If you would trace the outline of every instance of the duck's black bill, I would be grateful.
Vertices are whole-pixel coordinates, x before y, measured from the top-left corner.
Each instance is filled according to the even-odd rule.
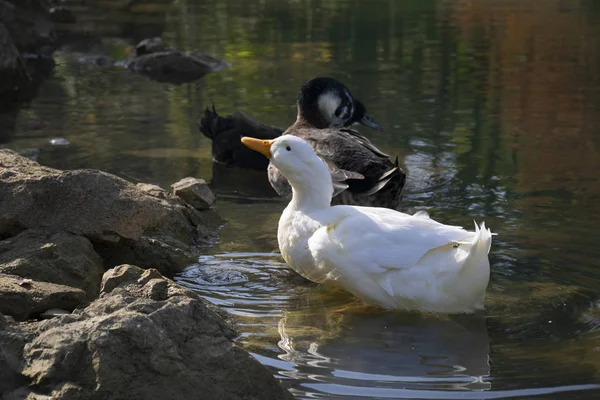
[[[382,131],[382,130],[381,126],[376,123],[370,118],[368,114],[365,113],[363,117],[359,120],[358,121],[359,123],[371,128],[375,130]]]

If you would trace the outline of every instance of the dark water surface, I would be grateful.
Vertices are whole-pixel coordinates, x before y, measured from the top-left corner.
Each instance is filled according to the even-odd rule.
[[[594,399],[600,391],[600,265],[600,7],[594,1],[542,0],[437,0],[183,0],[141,5],[123,12],[106,0],[76,8],[82,22],[74,31],[91,35],[84,43],[72,43],[55,54],[57,65],[31,105],[17,115],[12,128],[0,135],[1,144],[33,155],[43,164],[63,168],[91,167],[107,170],[132,180],[167,185],[187,175],[212,179],[219,196],[218,210],[229,222],[221,231],[221,242],[176,279],[240,318],[240,344],[249,350],[302,399],[418,398],[423,399],[493,399],[497,398]],[[276,225],[284,203],[273,197],[263,174],[220,168],[211,164],[210,143],[195,127],[204,107],[214,103],[223,114],[240,110],[264,122],[285,126],[294,122],[294,100],[301,82],[316,75],[331,75],[342,80],[365,105],[384,133],[359,128],[387,153],[398,154],[408,173],[409,185],[403,209],[410,212],[423,208],[441,222],[472,227],[472,219],[483,220],[497,233],[491,253],[492,272],[486,311],[475,315],[444,317],[384,312],[340,312],[354,301],[350,296],[296,280],[277,254]],[[232,63],[232,67],[188,85],[177,86],[155,83],[120,68],[89,65],[78,51],[101,52],[115,58],[126,58],[134,43],[147,35],[160,35],[181,49],[203,51]],[[66,146],[50,146],[49,139],[61,137],[71,142]]]

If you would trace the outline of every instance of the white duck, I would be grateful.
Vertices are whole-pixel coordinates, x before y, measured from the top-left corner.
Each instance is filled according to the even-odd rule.
[[[246,137],[241,140],[246,146],[267,156],[291,184],[293,193],[292,199],[280,218],[278,229],[278,241],[281,254],[290,267],[309,280],[320,283],[335,282],[368,304],[394,309],[447,313],[470,312],[483,308],[490,272],[488,254],[491,244],[492,232],[482,223],[480,228],[475,223],[475,232],[469,232],[460,227],[445,225],[430,219],[425,211],[410,215],[385,208],[350,206],[345,205],[331,206],[333,187],[331,175],[328,168],[303,139],[288,134],[273,140],[262,140]]]

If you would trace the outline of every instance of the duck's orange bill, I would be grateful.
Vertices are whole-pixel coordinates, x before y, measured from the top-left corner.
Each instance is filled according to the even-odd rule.
[[[253,150],[259,152],[264,155],[268,158],[271,158],[270,148],[274,140],[262,140],[254,138],[248,137],[242,137],[241,141],[244,145]]]

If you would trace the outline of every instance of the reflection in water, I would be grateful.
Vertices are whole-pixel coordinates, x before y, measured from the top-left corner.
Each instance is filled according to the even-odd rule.
[[[309,283],[281,264],[279,255],[255,253],[230,253],[201,257],[199,264],[189,268],[174,279],[236,315],[242,335],[237,342],[249,349],[260,362],[273,368],[299,398],[330,398],[333,394],[351,398],[456,398],[471,398],[475,399],[546,395],[600,389],[599,385],[580,383],[560,366],[561,379],[541,385],[535,373],[531,377],[525,372],[520,372],[520,380],[527,380],[529,389],[522,389],[494,378],[492,366],[503,362],[503,353],[523,358],[522,338],[513,341],[498,334],[498,330],[509,316],[524,316],[530,306],[539,310],[544,300],[544,294],[561,288],[545,286],[526,289],[533,298],[524,304],[519,304],[519,298],[507,295],[493,300],[491,311],[504,306],[503,317],[492,319],[493,337],[502,350],[492,354],[485,313],[448,316],[390,312],[363,307],[351,296],[339,290]],[[572,351],[570,342],[555,346],[554,352]],[[553,357],[530,348],[535,357]],[[471,391],[472,395],[465,396],[465,391]]]
[[[186,175],[210,179],[219,197],[218,210],[227,220],[218,246],[177,279],[236,315],[240,321],[238,342],[273,369],[300,398],[453,398],[597,398],[600,391],[580,386],[600,382],[600,343],[596,306],[600,284],[600,164],[600,8],[597,2],[582,0],[360,0],[277,1],[273,0],[199,0],[124,2],[115,0],[91,0],[77,9],[79,23],[68,36],[69,43],[55,54],[56,66],[30,106],[10,115],[1,143],[37,157],[42,164],[63,168],[97,167],[134,180],[168,186]],[[485,314],[462,319],[381,313],[339,312],[354,301],[350,296],[301,281],[275,258],[277,221],[285,204],[274,197],[265,176],[247,174],[211,163],[210,141],[198,132],[197,123],[205,107],[214,103],[223,114],[241,110],[259,121],[284,127],[295,121],[295,98],[302,81],[317,75],[330,75],[343,81],[383,127],[384,132],[361,131],[386,152],[399,155],[409,176],[404,210],[424,209],[443,223],[470,226],[472,217],[484,221],[498,233],[491,252],[492,274]],[[232,63],[231,68],[207,76],[197,83],[175,87],[151,82],[122,68],[97,66],[88,55],[97,54],[120,60],[128,58],[139,39],[158,35],[181,50],[203,52]],[[50,146],[50,138],[66,138],[69,146]]]
[[[250,349],[263,353],[259,358],[265,363],[278,369],[278,374],[299,381],[292,388],[306,391],[306,382],[327,382],[334,385],[386,387],[392,390],[400,385],[405,389],[418,390],[428,388],[438,390],[489,390],[492,384],[486,380],[490,373],[488,358],[490,347],[483,314],[463,316],[444,317],[386,312],[369,308],[356,308],[354,312],[341,311],[344,307],[358,304],[352,296],[337,290],[308,283],[268,254],[231,253],[221,255],[201,257],[199,265],[189,268],[175,280],[200,293],[212,302],[224,307],[239,319],[244,332],[240,342]],[[276,346],[284,353],[267,355],[261,349],[273,347],[273,334],[280,336]]]
[[[311,377],[315,380],[343,386],[359,386],[376,382],[379,387],[397,388],[399,382],[407,389],[430,387],[439,390],[489,390],[492,383],[483,381],[490,373],[488,361],[489,343],[483,315],[469,316],[466,326],[455,321],[431,316],[413,316],[394,313],[378,313],[374,315],[345,315],[339,323],[338,335],[326,341],[303,333],[307,320],[301,316],[294,316],[292,312],[285,312],[278,325],[280,337],[279,347],[286,352],[280,358],[293,364],[295,369],[292,373],[278,372],[296,379]],[[311,321],[316,320],[311,314]]]

